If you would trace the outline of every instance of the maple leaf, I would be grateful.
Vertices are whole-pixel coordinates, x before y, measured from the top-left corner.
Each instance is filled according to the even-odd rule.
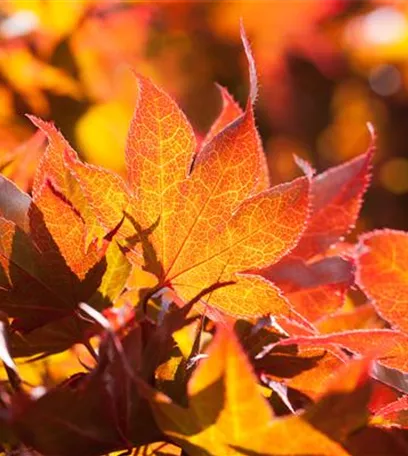
[[[368,360],[359,360],[341,368],[336,376],[327,381],[317,403],[298,416],[275,418],[272,410],[261,393],[255,376],[234,334],[219,325],[215,336],[206,354],[188,383],[189,408],[182,408],[161,394],[150,393],[153,409],[157,420],[163,431],[192,455],[199,454],[246,454],[250,455],[283,454],[347,454],[338,443],[330,439],[343,440],[366,419],[365,407],[369,399],[368,378]],[[328,412],[334,408],[342,413],[334,413],[331,419],[327,420]]]
[[[13,354],[18,356],[36,354],[39,347],[47,348],[46,352],[52,352],[67,348],[75,342],[84,339],[84,326],[75,315],[78,303],[86,300],[99,309],[111,304],[112,300],[121,292],[129,271],[129,265],[117,245],[111,244],[108,238],[104,239],[102,247],[98,247],[94,241],[86,251],[85,246],[85,223],[76,209],[61,193],[50,180],[45,180],[42,186],[36,189],[33,200],[2,176],[0,181],[3,192],[0,201],[0,221],[2,236],[0,251],[1,308],[9,317],[13,318],[12,328],[24,333],[35,330],[30,339],[36,343],[32,344],[13,333],[11,344]]]
[[[406,395],[395,401],[388,404],[382,408],[376,411],[374,415],[371,419],[371,424],[382,427],[394,427],[408,429],[408,396]]]
[[[396,401],[400,397],[400,392],[390,386],[383,383],[379,381],[374,381],[373,386],[373,393],[369,405],[369,409],[370,413],[374,415],[380,410],[391,403]]]
[[[384,322],[378,316],[374,308],[370,303],[366,303],[355,308],[350,311],[340,311],[322,318],[315,324],[320,334],[337,333],[344,331],[358,329],[377,329],[384,328]]]
[[[261,275],[274,283],[285,292],[294,308],[303,316],[313,322],[340,308],[344,302],[345,294],[354,280],[354,265],[352,261],[333,256],[329,248],[335,246],[354,226],[362,204],[362,199],[370,180],[371,161],[375,148],[375,137],[372,131],[371,143],[367,152],[346,163],[313,177],[311,184],[311,212],[307,227],[297,245],[290,253],[279,261],[260,271]],[[298,160],[298,164],[309,174],[313,172],[308,164]]]
[[[41,359],[47,356],[67,350],[76,343],[84,342],[96,332],[90,323],[78,316],[73,314],[63,317],[57,314],[57,318],[27,332],[22,335],[20,332],[14,331],[9,334],[9,340],[10,352],[13,357],[37,357]]]
[[[311,186],[311,204],[312,208],[309,222],[307,228],[297,246],[291,253],[291,258],[301,258],[306,260],[323,253],[331,246],[340,240],[354,227],[361,208],[364,194],[368,187],[371,177],[371,166],[373,155],[375,151],[375,138],[374,133],[371,129],[371,142],[367,152],[341,165],[332,168],[314,177]]]
[[[40,161],[34,181],[33,188],[33,193],[34,197],[39,191],[47,179],[51,179],[54,184],[59,191],[79,212],[81,216],[86,222],[86,236],[85,247],[88,248],[92,240],[96,237],[100,238],[106,235],[119,225],[123,217],[123,212],[120,213],[120,217],[115,218],[111,211],[112,206],[125,207],[128,201],[127,196],[124,190],[124,185],[120,177],[115,175],[109,171],[88,165],[86,169],[93,177],[97,179],[99,185],[104,188],[106,198],[111,202],[108,206],[98,208],[102,213],[113,215],[114,223],[110,223],[102,228],[97,218],[95,212],[96,208],[88,204],[79,185],[68,169],[64,166],[64,154],[72,157],[76,157],[76,153],[53,125],[29,115],[30,120],[47,136],[49,143],[45,153]]]
[[[263,378],[272,380],[301,392],[314,400],[318,399],[324,393],[327,380],[332,376],[334,371],[340,368],[346,361],[336,354],[323,349],[306,347],[300,347],[295,354],[291,353],[286,353],[272,352],[260,359],[254,359],[254,366]]]
[[[276,284],[283,290],[291,303],[298,312],[309,321],[315,322],[340,308],[344,302],[345,295],[354,281],[353,266],[352,262],[336,256],[333,256],[307,263],[299,259],[284,259],[280,263],[261,272],[262,275]]]
[[[264,158],[254,120],[252,104],[256,96],[256,76],[254,63],[246,37],[242,36],[249,62],[251,85],[250,96],[244,113],[214,136],[197,155],[193,130],[183,114],[171,98],[147,79],[138,76],[138,102],[130,127],[126,151],[128,178],[126,183],[113,173],[82,163],[61,137],[53,133],[51,127],[42,127],[54,142],[51,162],[58,163],[58,174],[68,174],[77,180],[101,227],[108,231],[116,227],[125,214],[125,220],[118,233],[118,238],[125,239],[125,248],[139,254],[139,267],[142,266],[159,277],[158,287],[171,286],[183,300],[187,301],[202,290],[219,281],[234,281],[235,285],[216,290],[205,300],[210,306],[229,314],[247,317],[274,314],[291,315],[291,308],[276,287],[262,277],[246,273],[250,269],[261,268],[277,261],[294,247],[304,228],[307,215],[309,180],[305,177],[258,193],[266,184]]]
[[[98,365],[88,374],[79,374],[36,398],[21,392],[13,397],[8,423],[20,439],[45,455],[63,455],[82,454],[97,455],[123,448],[129,448],[161,440],[162,435],[153,420],[151,411],[146,400],[139,395],[137,386],[132,379],[141,366],[141,327],[136,327],[121,340],[121,352],[117,348],[110,337],[101,344]],[[122,362],[125,356],[127,363]]]
[[[402,231],[386,230],[380,230],[362,235],[356,251],[360,252],[357,259],[357,283],[371,300],[379,315],[387,321],[394,327],[408,333],[408,276],[406,269],[408,262],[408,234]]]
[[[408,348],[408,336],[401,332],[385,329],[369,329],[365,330],[357,330],[321,335],[293,337],[280,341],[278,345],[287,345],[296,344],[303,346],[326,348],[330,350],[335,350],[339,346],[347,349],[353,353],[370,356],[384,366],[404,372],[408,372],[408,361],[406,356],[406,352]]]
[[[159,441],[164,437],[153,420],[152,413],[145,398],[139,394],[140,381],[151,382],[159,363],[166,359],[173,346],[172,334],[187,324],[186,317],[195,301],[193,301],[182,308],[175,306],[166,314],[160,326],[145,320],[138,322],[134,320],[134,307],[112,308],[100,313],[87,304],[80,304],[81,311],[101,325],[102,330],[96,366],[87,374],[79,373],[60,384],[38,395],[19,390],[12,398],[5,416],[5,423],[20,439],[45,455],[60,454],[100,454],[117,449],[143,445],[150,446],[152,451],[157,445],[151,443]],[[0,357],[7,362],[11,359],[5,347],[0,347]],[[83,412],[83,403],[88,404],[87,411]],[[118,327],[119,320],[123,318],[124,322]],[[47,429],[52,429],[49,435]]]
[[[216,120],[214,122],[200,145],[199,149],[202,150],[217,134],[222,132],[228,125],[235,121],[244,114],[240,107],[229,93],[226,88],[217,85],[222,98],[222,109]],[[262,149],[261,141],[259,141],[259,151],[260,169],[259,180],[257,186],[258,191],[265,190],[270,187],[268,166],[265,154]],[[250,54],[248,54],[249,61],[252,68],[250,70],[253,74],[256,70],[254,61]],[[255,85],[257,81],[253,81],[252,84]]]
[[[343,365],[335,371],[334,375],[325,381],[324,390],[315,405],[306,410],[303,416],[319,430],[333,439],[343,443],[352,432],[366,424],[368,420],[368,415],[367,406],[369,402],[371,394],[371,390],[370,375],[372,362],[370,358],[365,358],[353,360]]]
[[[200,145],[200,148],[203,149],[206,144],[210,143],[213,138],[219,133],[228,125],[242,116],[243,112],[241,108],[238,104],[229,93],[227,89],[221,86],[217,85],[217,87],[221,95],[222,101],[222,109],[217,118],[214,122]]]

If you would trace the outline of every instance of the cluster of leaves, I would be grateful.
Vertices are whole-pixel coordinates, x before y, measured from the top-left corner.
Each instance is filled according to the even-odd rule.
[[[8,454],[100,455],[119,450],[122,454],[257,455],[287,455],[408,454],[406,384],[408,340],[408,280],[406,272],[408,235],[388,230],[364,234],[355,246],[342,240],[355,224],[369,180],[374,144],[362,156],[318,175],[307,162],[296,158],[302,176],[291,182],[271,187],[253,112],[257,91],[256,70],[246,37],[242,35],[250,71],[250,96],[243,112],[224,88],[220,88],[224,108],[205,138],[197,142],[191,126],[173,100],[148,79],[137,75],[138,99],[126,145],[127,180],[108,170],[84,163],[53,125],[32,117],[33,123],[47,136],[49,144],[35,175],[32,198],[3,176],[0,191],[0,308],[2,312],[0,354],[9,380],[1,386],[1,445]],[[25,381],[19,359],[48,357],[78,345],[85,346],[90,355],[80,371],[53,386],[45,371],[43,382],[32,386]]]

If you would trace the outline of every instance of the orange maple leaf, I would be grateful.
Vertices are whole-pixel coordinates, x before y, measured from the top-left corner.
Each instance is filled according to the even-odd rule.
[[[408,427],[408,395],[405,395],[397,400],[388,404],[381,409],[377,410],[371,421],[371,423],[377,426],[386,427],[395,427],[407,429]]]
[[[408,362],[406,354],[408,349],[408,336],[402,332],[386,329],[368,329],[366,330],[356,330],[327,334],[327,335],[292,337],[284,340],[279,343],[281,345],[287,345],[296,344],[300,346],[326,348],[336,353],[339,346],[348,350],[353,353],[370,357],[377,360],[381,364],[392,369],[397,369],[403,372],[408,372]]]
[[[246,454],[250,455],[303,454],[307,447],[307,454],[332,455],[348,455],[338,442],[344,441],[349,433],[360,427],[366,417],[364,408],[369,398],[369,373],[370,363],[367,359],[352,361],[337,369],[335,375],[325,382],[316,404],[309,407],[301,414],[276,418],[272,409],[261,393],[256,377],[234,333],[219,325],[209,348],[188,383],[187,387],[189,402],[188,408],[183,408],[161,393],[150,390],[148,394],[158,424],[165,433],[192,455],[212,453],[227,455]]]
[[[85,223],[77,209],[64,197],[50,180],[46,180],[36,193],[32,199],[26,194],[22,192],[10,181],[3,177],[0,180],[0,186],[4,194],[0,201],[0,225],[2,236],[0,247],[0,287],[1,309],[13,320],[12,327],[23,332],[35,329],[53,321],[73,316],[79,302],[85,300],[101,308],[112,302],[108,296],[117,295],[118,289],[123,286],[129,271],[126,267],[126,261],[116,245],[110,243],[110,238],[103,239],[101,249],[95,241],[90,244],[88,249],[84,249]],[[117,284],[113,286],[111,272],[114,266]]]
[[[331,314],[329,314],[322,318],[317,322],[316,326],[320,334],[326,334],[357,329],[379,329],[384,328],[385,323],[377,314],[372,304],[368,302],[347,311],[341,310]]]
[[[360,243],[358,247],[359,254],[357,264],[357,281],[368,297],[372,299],[373,304],[380,316],[386,320],[394,327],[408,333],[408,275],[407,271],[408,257],[408,233],[394,230],[379,230],[363,235],[360,239]]]
[[[268,179],[259,137],[255,125],[252,106],[257,94],[256,70],[247,39],[243,33],[243,40],[250,67],[251,89],[245,112],[214,135],[197,154],[192,127],[173,100],[146,78],[138,77],[138,101],[130,127],[126,150],[128,178],[126,182],[112,172],[90,165],[83,164],[61,136],[48,124],[36,122],[50,138],[51,144],[48,155],[48,165],[42,168],[52,175],[67,175],[79,183],[89,207],[98,220],[99,229],[93,230],[97,224],[91,220],[91,231],[97,234],[100,227],[108,233],[125,217],[124,222],[118,234],[125,249],[132,251],[132,258],[139,256],[137,267],[143,267],[158,276],[157,290],[166,286],[171,287],[186,302],[202,290],[219,281],[234,281],[235,285],[214,290],[205,302],[223,312],[236,316],[251,317],[269,314],[289,315],[291,311],[289,304],[274,285],[262,277],[247,272],[252,269],[265,267],[277,261],[295,246],[304,229],[308,211],[309,179],[305,177],[265,190]]]
[[[371,165],[375,147],[375,133],[370,125],[371,141],[367,152],[346,163],[313,177],[311,181],[311,211],[307,227],[296,247],[280,261],[262,270],[260,274],[282,289],[295,309],[304,317],[313,322],[338,309],[343,305],[346,293],[354,279],[354,265],[352,259],[346,260],[350,255],[337,248],[337,252],[333,249],[355,225],[362,203],[363,197],[371,178]],[[297,159],[298,164],[309,174],[315,173],[307,162]]]

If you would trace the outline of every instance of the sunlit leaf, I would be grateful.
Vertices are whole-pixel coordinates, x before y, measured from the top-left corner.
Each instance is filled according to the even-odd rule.
[[[357,279],[359,284],[372,301],[379,314],[393,326],[408,333],[408,276],[406,267],[408,263],[408,236],[406,232],[387,230],[365,234],[361,238],[359,248],[360,252],[357,263]]]
[[[10,220],[2,219],[1,265],[2,309],[10,317],[14,318],[12,328],[24,332],[35,329],[50,322],[70,316],[74,318],[74,313],[80,301],[90,301],[97,309],[110,305],[123,289],[130,269],[128,262],[118,247],[107,239],[103,239],[103,245],[99,248],[94,241],[87,250],[85,242],[86,228],[84,221],[75,207],[59,191],[50,181],[46,181],[42,187],[37,190],[33,201],[13,187],[14,197],[24,201],[19,217],[23,219],[24,232]],[[58,339],[66,340],[69,333],[64,332],[40,331],[41,344],[49,346],[53,344],[61,349]],[[77,322],[71,328],[71,344],[84,338],[84,334],[80,335],[80,326]],[[27,346],[27,353],[20,349],[25,345],[23,340],[18,351],[19,356],[33,354],[33,347]],[[15,215],[10,209],[11,199],[6,202],[9,206],[6,212],[10,215]],[[43,338],[48,333],[48,340]]]
[[[344,364],[344,360],[335,354],[323,349],[306,347],[302,347],[296,354],[284,353],[271,353],[261,359],[255,361],[255,367],[265,376],[303,393],[312,399],[316,399],[324,393],[327,380],[332,376],[334,371],[338,369]]]
[[[379,410],[377,410],[371,420],[371,424],[373,424],[382,427],[393,427],[407,429],[408,427],[408,396],[406,395],[396,401],[389,404]]]
[[[211,454],[269,454],[303,454],[307,447],[307,454],[347,455],[340,446],[316,430],[302,418],[295,416],[282,419],[274,419],[272,410],[262,396],[253,372],[234,335],[220,326],[207,353],[208,357],[201,361],[188,386],[189,400],[189,409],[184,409],[158,394],[153,402],[156,417],[162,430],[170,436],[192,455]]]
[[[348,290],[353,282],[353,266],[350,262],[338,257],[335,256],[322,259],[312,263],[307,263],[299,259],[292,259],[284,260],[279,263],[261,271],[262,275],[276,284],[284,291],[290,302],[299,313],[307,319],[312,322],[326,316],[339,309],[344,303],[345,294]]]
[[[391,330],[382,329],[358,330],[309,337],[296,337],[287,339],[280,342],[283,345],[298,344],[302,346],[320,347],[330,349],[334,346],[340,346],[349,350],[354,353],[366,355],[378,360],[382,365],[408,373],[408,360],[406,356],[406,351],[408,348],[408,336],[403,333]]]
[[[295,245],[304,229],[307,214],[309,181],[306,177],[256,194],[265,178],[264,158],[261,154],[259,137],[254,124],[252,103],[256,95],[256,76],[253,60],[244,37],[250,69],[251,88],[246,110],[240,117],[217,134],[195,155],[195,140],[192,129],[184,115],[171,98],[146,78],[138,77],[138,102],[129,132],[126,153],[129,192],[118,177],[80,163],[72,152],[65,153],[65,160],[72,174],[76,178],[102,226],[114,228],[124,215],[125,220],[117,235],[126,239],[125,247],[141,258],[140,264],[159,278],[157,288],[171,285],[183,300],[188,301],[200,291],[219,281],[233,281],[237,284],[217,290],[205,300],[211,306],[231,315],[254,316],[283,313],[290,314],[287,303],[274,286],[263,279],[241,275],[250,269],[263,267],[278,260]],[[100,192],[100,181],[95,180],[97,175],[104,179],[106,192]],[[262,292],[263,299],[256,296]]]
[[[384,327],[384,323],[378,316],[373,306],[369,303],[359,306],[349,311],[340,311],[322,318],[316,325],[317,328],[321,334],[329,333],[333,333],[357,329],[379,329]]]
[[[291,256],[307,259],[320,253],[324,253],[328,247],[337,242],[354,227],[362,204],[362,199],[370,181],[371,163],[374,151],[374,144],[370,145],[369,151],[346,163],[333,168],[313,178],[311,189],[311,199],[312,211],[307,229],[297,247],[291,252]]]

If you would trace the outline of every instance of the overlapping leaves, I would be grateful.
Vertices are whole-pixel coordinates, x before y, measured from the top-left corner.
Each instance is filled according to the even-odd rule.
[[[346,455],[365,444],[366,435],[390,427],[406,428],[406,384],[391,374],[408,372],[406,308],[406,234],[389,230],[362,236],[357,247],[341,243],[356,221],[369,180],[374,143],[364,155],[315,177],[311,166],[297,158],[304,177],[270,188],[266,164],[254,119],[253,104],[257,94],[256,70],[245,34],[243,40],[250,71],[250,93],[244,112],[222,87],[223,111],[198,147],[190,124],[174,101],[148,79],[136,75],[138,98],[126,145],[127,180],[105,169],[83,163],[54,126],[36,118],[31,119],[47,137],[49,145],[39,165],[31,197],[2,177],[0,191],[0,309],[2,313],[0,353],[15,392],[3,389],[2,416],[4,443],[13,449],[18,441],[44,454],[99,454],[171,440],[174,448],[192,455],[245,454],[249,455],[304,454]],[[49,390],[25,387],[11,356],[45,355],[67,349],[77,342],[84,343],[94,358],[96,366]],[[370,389],[380,381],[394,393],[369,415],[369,404],[375,403]],[[368,299],[362,304],[347,296],[357,271],[357,283]],[[142,283],[143,273],[149,273],[149,285]],[[88,309],[85,318],[78,309]]]
[[[234,281],[235,285],[215,291],[205,302],[213,308],[235,316],[255,317],[269,314],[290,316],[291,310],[287,302],[273,285],[259,276],[246,273],[251,269],[264,267],[278,260],[295,245],[304,229],[308,210],[308,179],[304,177],[271,189],[266,188],[267,176],[259,138],[255,127],[252,104],[256,96],[256,77],[252,57],[246,43],[251,75],[251,92],[245,112],[233,122],[225,125],[231,119],[224,111],[202,149],[196,153],[195,138],[191,127],[175,103],[149,80],[138,76],[138,102],[129,132],[126,154],[128,178],[126,183],[110,172],[83,164],[50,125],[39,124],[51,139],[50,161],[55,164],[52,173],[67,174],[78,183],[96,220],[90,220],[93,235],[106,234],[124,220],[117,234],[124,249],[130,252],[135,265],[144,268],[158,277],[158,288],[171,286],[184,301],[190,299],[201,290],[219,281]],[[231,103],[227,103],[226,110],[230,109]]]

